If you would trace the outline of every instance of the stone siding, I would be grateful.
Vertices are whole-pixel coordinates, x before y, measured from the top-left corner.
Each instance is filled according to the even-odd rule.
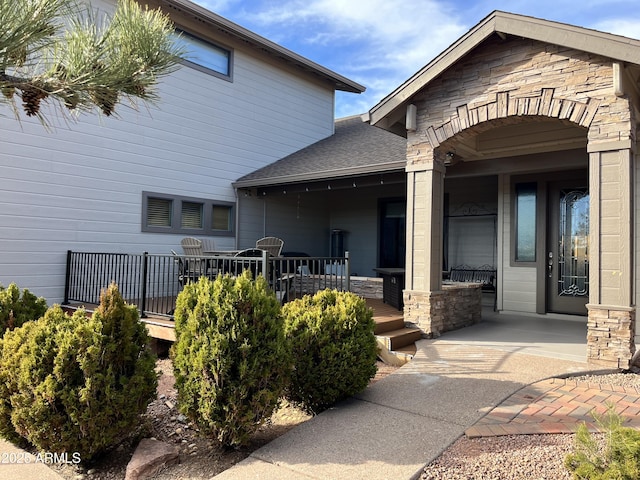
[[[438,337],[444,332],[457,329],[475,324],[481,320],[482,298],[481,284],[473,283],[452,283],[443,286],[443,290],[435,292],[404,291],[404,315],[405,323],[414,325],[423,331],[423,336],[430,338]]]
[[[609,307],[598,305],[588,305],[587,342],[587,355],[589,363],[608,367],[625,369],[629,368],[632,357],[635,351],[634,343],[635,321],[635,310],[626,308]]]
[[[290,281],[290,293],[300,295],[314,294],[319,291],[327,288],[332,289],[336,288],[339,289],[346,287],[346,280],[343,276],[329,275],[302,275],[296,274]],[[383,279],[372,277],[350,277],[350,292],[365,298],[383,299]]]
[[[381,299],[383,298],[383,278],[367,277],[350,277],[350,291],[364,298]]]
[[[522,120],[523,116],[539,115],[557,118],[586,127],[593,126],[589,133],[590,143],[631,138],[633,134],[630,128],[630,112],[628,100],[615,97],[613,90],[613,67],[610,59],[580,51],[531,40],[511,39],[489,41],[477,48],[471,56],[454,66],[432,82],[420,93],[415,102],[418,106],[417,131],[409,136],[410,163],[412,158],[418,161],[426,153],[423,148],[417,156],[411,147],[426,143],[434,148],[452,136],[473,127],[474,133],[496,127],[496,122],[507,124]]]

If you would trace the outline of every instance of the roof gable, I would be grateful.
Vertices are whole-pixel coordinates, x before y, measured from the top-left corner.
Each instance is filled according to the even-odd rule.
[[[503,38],[510,35],[558,45],[607,57],[619,61],[640,65],[640,40],[634,39],[552,21],[499,11],[494,11],[429,63],[372,108],[363,117],[372,124],[386,129],[393,123],[388,117],[395,113],[404,116],[404,111],[400,113],[395,111],[410,100],[418,92],[492,35],[496,34]]]

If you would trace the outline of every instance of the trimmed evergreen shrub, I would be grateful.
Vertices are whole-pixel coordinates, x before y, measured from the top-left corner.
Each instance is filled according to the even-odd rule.
[[[595,417],[600,429],[605,435],[605,443],[602,447],[589,431],[584,423],[580,425],[576,433],[574,452],[567,455],[565,459],[565,466],[573,475],[574,479],[609,480],[613,479],[622,480],[636,480],[640,478],[640,432],[630,427],[623,427],[621,417],[616,413],[613,405],[608,405],[608,411],[604,418]]]
[[[139,322],[137,307],[124,303],[116,285],[112,284],[101,296],[101,304],[91,318],[82,309],[69,316],[57,305],[47,310],[44,317],[7,332],[0,342],[0,433],[11,438],[22,437],[41,451],[58,453],[78,451],[84,463],[131,435],[140,423],[140,414],[145,412],[149,402],[154,399],[157,385],[154,356],[149,347],[149,338],[145,326]]]
[[[376,362],[378,349],[374,333],[373,311],[366,306],[365,300],[350,292],[338,292],[334,290],[323,290],[314,295],[295,300],[284,305],[285,331],[290,342],[294,364],[291,383],[287,392],[287,398],[310,413],[316,414],[328,408],[338,401],[348,397],[364,389],[377,371]]]
[[[18,327],[30,320],[36,320],[43,316],[47,309],[47,305],[45,299],[41,297],[37,297],[27,289],[23,289],[22,294],[19,288],[15,283],[11,283],[6,289],[0,284],[0,338],[4,334],[5,330]]]
[[[249,272],[245,271],[240,277],[219,276],[213,281],[203,277],[197,282],[186,285],[176,301],[175,320],[176,340],[171,350],[180,410],[192,420],[203,433],[215,437],[225,446],[234,447],[244,445],[260,425],[272,415],[287,384],[291,367],[291,361],[284,335],[280,304],[262,276],[253,281]]]

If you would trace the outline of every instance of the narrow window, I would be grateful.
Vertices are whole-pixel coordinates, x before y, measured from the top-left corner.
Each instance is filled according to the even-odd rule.
[[[181,228],[186,229],[203,229],[203,204],[194,202],[182,201],[181,222]]]
[[[170,228],[172,224],[172,200],[161,198],[148,197],[146,224],[149,227],[165,227]]]
[[[227,231],[231,230],[231,212],[232,210],[230,206],[214,205],[212,207],[212,229],[215,230]]]
[[[218,46],[198,38],[181,30],[175,31],[180,35],[176,42],[186,51],[186,58],[184,63],[207,73],[214,73],[221,77],[231,78],[232,54],[231,50]]]
[[[515,240],[515,262],[536,262],[536,215],[537,193],[537,187],[536,183],[521,183],[515,185],[515,227],[516,231]]]

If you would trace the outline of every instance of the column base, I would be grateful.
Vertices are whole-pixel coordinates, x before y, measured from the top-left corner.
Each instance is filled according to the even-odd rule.
[[[635,308],[625,307],[598,305],[587,305],[588,312],[587,335],[587,359],[590,364],[619,369],[629,369],[635,349],[634,337],[635,331]]]
[[[404,290],[403,294],[405,323],[410,323],[421,329],[425,338],[437,338],[444,332],[457,329],[477,323],[481,320],[482,300],[481,284],[454,283],[447,285],[443,285],[443,291],[428,292],[411,290]]]

